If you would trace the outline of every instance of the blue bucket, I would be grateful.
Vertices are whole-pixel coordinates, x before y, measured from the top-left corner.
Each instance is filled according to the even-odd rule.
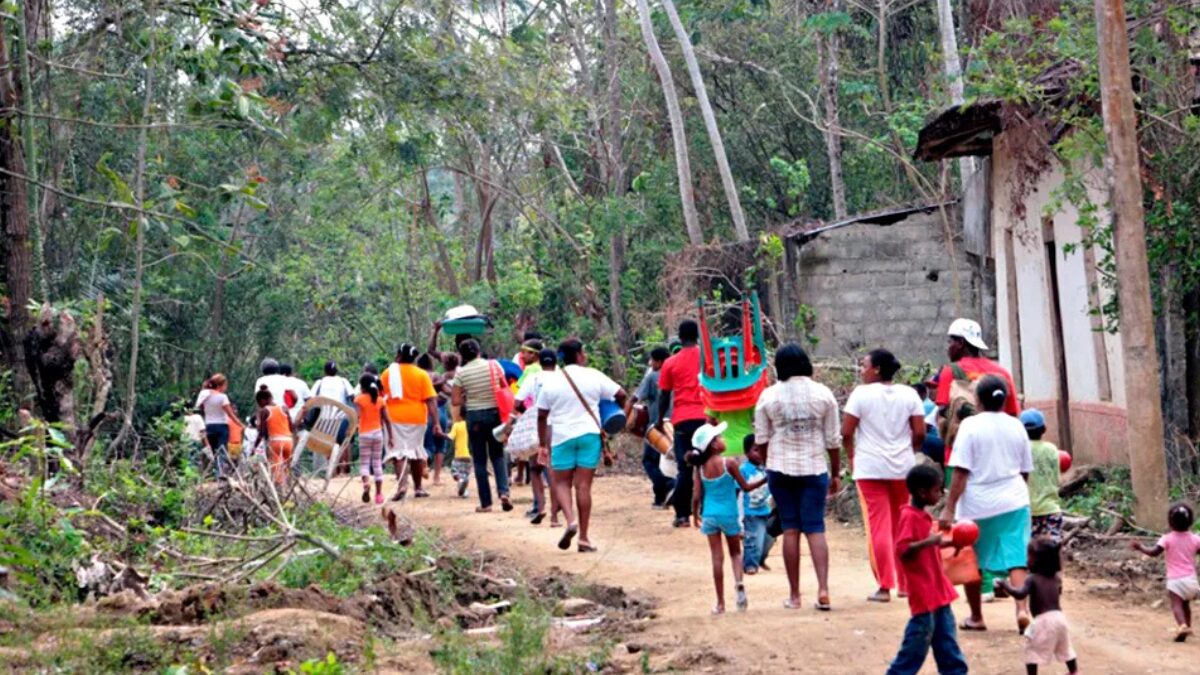
[[[599,403],[599,411],[602,427],[610,437],[624,430],[626,426],[627,420],[626,416],[622,408],[614,400],[601,400]]]

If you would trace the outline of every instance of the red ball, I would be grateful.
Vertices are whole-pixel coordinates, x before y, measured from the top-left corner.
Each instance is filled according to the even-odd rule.
[[[975,522],[968,520],[962,520],[954,524],[951,530],[951,540],[956,547],[964,547],[973,545],[978,540],[979,534],[979,528]]]
[[[1060,450],[1059,453],[1059,460],[1060,472],[1063,473],[1067,472],[1072,466],[1072,457],[1068,452]]]

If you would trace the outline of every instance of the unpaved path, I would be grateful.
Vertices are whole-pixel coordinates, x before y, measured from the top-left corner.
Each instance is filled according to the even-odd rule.
[[[555,544],[562,530],[531,526],[520,514],[529,506],[528,488],[515,487],[517,508],[511,513],[474,514],[475,499],[457,499],[450,485],[434,487],[431,499],[409,500],[395,508],[422,527],[434,527],[474,547],[499,553],[534,572],[556,567],[596,581],[651,596],[659,602],[658,617],[642,635],[629,637],[649,650],[652,665],[718,672],[883,673],[898,647],[909,614],[903,600],[881,605],[864,601],[874,587],[861,529],[830,522],[832,613],[814,611],[815,580],[805,548],[801,571],[804,608],[793,612],[780,607],[788,589],[778,548],[771,553],[772,571],[746,578],[751,607],[746,614],[709,615],[714,599],[707,543],[695,529],[674,530],[669,513],[651,510],[648,482],[635,476],[603,476],[595,484],[592,540],[601,550],[593,555],[559,551]],[[1168,608],[1130,607],[1093,595],[1084,582],[1068,578],[1063,606],[1071,622],[1081,673],[1200,673],[1200,638],[1182,645],[1171,642],[1172,619]],[[974,673],[1023,673],[1020,638],[1015,631],[1011,604],[1007,600],[984,606],[990,632],[961,634],[958,640]],[[953,607],[960,620],[969,613],[962,598]],[[733,610],[732,580],[727,568],[727,605]],[[357,499],[357,483],[344,489],[343,497]],[[922,673],[936,673],[931,655]],[[1057,665],[1041,669],[1048,673],[1066,672]]]

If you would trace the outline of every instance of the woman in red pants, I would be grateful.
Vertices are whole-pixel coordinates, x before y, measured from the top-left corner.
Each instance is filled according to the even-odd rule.
[[[863,512],[871,564],[879,589],[867,599],[876,602],[889,602],[892,588],[897,588],[902,598],[908,588],[894,547],[900,509],[908,500],[905,478],[915,462],[915,454],[923,446],[925,427],[922,402],[913,387],[892,383],[901,366],[893,354],[878,348],[862,358],[860,368],[863,383],[851,393],[844,410],[842,436]]]

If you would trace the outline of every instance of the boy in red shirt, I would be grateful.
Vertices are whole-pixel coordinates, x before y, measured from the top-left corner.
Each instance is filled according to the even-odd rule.
[[[914,675],[919,672],[931,647],[940,675],[956,675],[968,673],[968,666],[957,644],[955,619],[950,605],[958,596],[943,569],[939,548],[954,545],[939,533],[929,534],[933,528],[933,518],[924,509],[940,501],[943,491],[943,479],[940,471],[932,465],[918,464],[907,474],[906,485],[912,497],[912,504],[901,507],[896,544],[896,549],[908,582],[908,599],[912,616],[907,625],[900,650],[887,671],[887,675]]]

